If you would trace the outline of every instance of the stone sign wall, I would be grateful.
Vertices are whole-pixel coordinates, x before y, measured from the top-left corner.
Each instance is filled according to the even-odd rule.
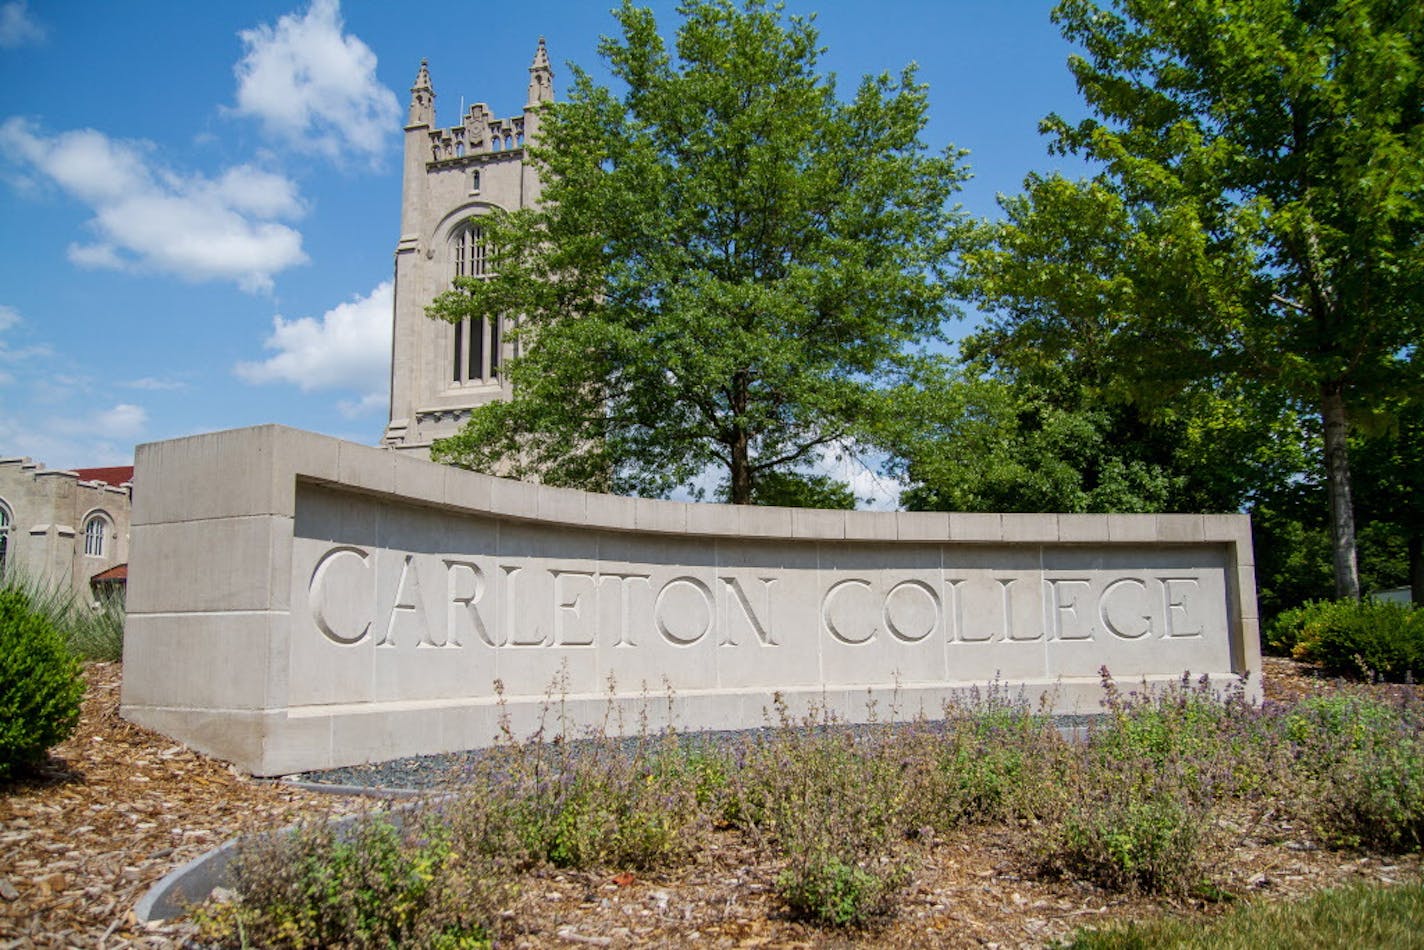
[[[671,721],[683,728],[737,728],[763,725],[777,693],[794,710],[826,705],[844,718],[935,715],[952,696],[997,679],[1062,712],[1097,712],[1103,666],[1120,680],[1161,682],[1189,673],[1223,680],[1260,670],[1249,532],[1245,516],[974,515],[849,512],[692,505],[587,494],[479,476],[392,453],[272,426],[142,446],[138,453],[123,702],[125,716],[263,775],[489,745],[505,720],[517,733],[609,723],[625,730]]]

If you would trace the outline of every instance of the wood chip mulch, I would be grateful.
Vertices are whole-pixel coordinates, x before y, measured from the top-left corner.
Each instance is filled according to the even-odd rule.
[[[181,947],[192,931],[181,922],[146,928],[131,915],[136,900],[163,875],[235,835],[365,807],[352,799],[310,793],[249,777],[118,717],[120,665],[92,663],[80,726],[73,737],[56,748],[39,776],[0,789],[0,950],[22,947]],[[1024,859],[1031,832],[976,827],[914,844],[915,876],[890,920],[873,929],[842,935],[790,920],[773,893],[776,872],[731,835],[717,836],[692,865],[664,874],[645,876],[546,871],[530,876],[508,918],[508,944],[516,947],[647,946],[776,947],[849,946],[1040,947],[1083,926],[1167,914],[1215,914],[1224,905],[1109,895],[1079,882],[1048,880],[1034,874]],[[1419,856],[1384,857],[1320,850],[1305,832],[1268,815],[1231,831],[1233,848],[1212,878],[1225,892],[1283,900],[1351,881],[1402,882],[1424,878]],[[1288,701],[1336,687],[1289,660],[1265,659],[1267,698]]]
[[[182,928],[146,928],[135,921],[131,910],[146,890],[171,870],[207,852],[234,835],[289,824],[301,816],[341,807],[342,800],[252,779],[223,763],[192,751],[163,736],[128,723],[118,716],[121,664],[97,662],[86,667],[87,691],[76,733],[51,751],[50,761],[34,776],[0,790],[0,947],[169,947],[181,942]]]

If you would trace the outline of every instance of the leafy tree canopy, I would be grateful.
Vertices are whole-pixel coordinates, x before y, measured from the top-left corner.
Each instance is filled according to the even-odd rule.
[[[1084,50],[1069,63],[1094,117],[1076,124],[1052,115],[1043,123],[1058,149],[1099,161],[1104,171],[1089,183],[1032,178],[1013,225],[975,261],[987,296],[1003,317],[996,345],[1051,353],[1053,344],[1086,332],[1093,347],[1076,345],[1083,355],[1099,356],[1135,399],[1148,404],[1234,380],[1241,392],[1284,393],[1320,414],[1338,592],[1358,592],[1347,444],[1349,411],[1395,385],[1399,369],[1424,332],[1424,7],[1415,0],[1121,0],[1101,6],[1088,0],[1063,0],[1053,14],[1066,36]]]
[[[599,49],[626,90],[620,98],[576,69],[569,99],[543,108],[538,143],[529,152],[544,185],[539,209],[482,217],[495,265],[494,277],[464,280],[433,303],[430,315],[449,320],[494,313],[519,315],[523,354],[506,365],[514,398],[477,409],[463,432],[433,447],[437,460],[559,484],[648,495],[662,495],[715,467],[723,470],[732,502],[791,497],[785,474],[801,471],[826,447],[853,445],[865,426],[889,411],[885,390],[903,375],[915,344],[935,338],[951,309],[944,269],[966,226],[949,201],[966,173],[958,150],[933,154],[921,140],[928,98],[910,66],[899,77],[865,77],[850,101],[839,100],[833,79],[819,72],[817,35],[811,22],[756,0],[687,0],[674,49],[666,48],[650,12],[626,2],[615,13],[623,35],[604,39]]]

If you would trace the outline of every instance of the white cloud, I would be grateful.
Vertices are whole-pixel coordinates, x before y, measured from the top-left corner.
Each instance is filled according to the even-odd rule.
[[[277,353],[262,362],[240,362],[233,368],[237,376],[250,384],[286,383],[296,385],[301,391],[342,390],[358,393],[358,401],[338,404],[347,417],[368,413],[385,404],[388,389],[393,291],[391,281],[379,284],[369,295],[352,299],[327,311],[320,318],[304,317],[288,321],[279,314],[273,318],[273,332],[264,342],[264,347]]]
[[[182,381],[152,377],[144,377],[121,384],[128,388],[149,391],[168,391],[186,389],[188,384]]]
[[[234,113],[258,119],[267,133],[300,151],[317,154],[339,164],[352,153],[378,166],[383,150],[400,123],[400,108],[395,94],[376,79],[377,56],[358,37],[344,33],[338,0],[314,0],[304,14],[284,14],[274,26],[264,24],[239,33],[246,52],[234,69],[238,83]]]
[[[110,408],[92,411],[82,415],[42,417],[38,420],[0,416],[0,456],[29,456],[53,469],[67,469],[86,466],[132,464],[134,442],[146,430],[148,419],[147,411],[137,405],[119,404]]]
[[[274,274],[306,261],[300,232],[281,221],[299,217],[305,211],[295,184],[285,177],[247,165],[226,169],[216,180],[197,173],[178,173],[156,162],[152,144],[111,139],[97,130],[85,129],[46,135],[24,119],[12,118],[0,126],[0,150],[33,168],[92,209],[95,216],[88,224],[98,240],[69,245],[68,259],[83,267],[160,271],[192,280],[231,280],[250,292],[270,292]]]
[[[0,7],[0,48],[16,48],[26,44],[42,42],[46,36],[46,30],[33,16],[29,10],[26,0],[14,0]]]
[[[23,361],[52,356],[52,351],[47,345],[41,344],[18,348],[12,348],[6,340],[0,338],[0,364],[17,364]],[[0,332],[15,328],[23,321],[18,310],[8,305],[0,305]],[[14,373],[0,367],[0,385],[9,385],[15,381]]]
[[[823,474],[847,484],[857,500],[857,508],[884,511],[898,509],[900,493],[904,486],[897,481],[879,473],[865,460],[850,452],[840,452],[834,449],[824,449],[811,470],[816,474]]]
[[[119,438],[134,438],[145,430],[148,419],[147,412],[141,406],[124,403],[98,413],[95,419],[98,431],[105,435]]]

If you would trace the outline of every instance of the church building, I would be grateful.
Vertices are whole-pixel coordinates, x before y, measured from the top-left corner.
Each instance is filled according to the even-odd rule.
[[[453,324],[427,318],[424,308],[458,276],[479,277],[489,274],[479,217],[499,207],[511,211],[535,205],[541,188],[536,171],[525,163],[525,145],[537,136],[540,105],[553,99],[553,72],[541,37],[529,73],[528,94],[522,115],[497,119],[483,102],[472,104],[454,127],[441,128],[436,124],[435,93],[427,63],[422,61],[413,87],[405,134],[400,238],[396,247],[390,414],[382,445],[427,456],[433,440],[456,434],[474,407],[509,396],[499,365],[517,352],[508,334],[510,315],[490,314]]]

